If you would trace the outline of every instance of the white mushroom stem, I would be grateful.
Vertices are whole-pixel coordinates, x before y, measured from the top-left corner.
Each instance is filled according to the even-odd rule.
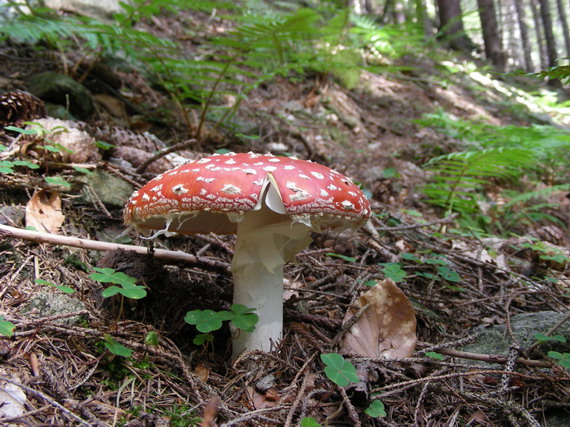
[[[254,309],[260,320],[251,334],[241,330],[235,331],[236,335],[233,341],[233,359],[244,351],[257,350],[268,351],[281,339],[283,327],[283,268],[285,263],[291,260],[310,243],[309,227],[300,223],[292,223],[289,216],[276,213],[263,203],[261,209],[247,214],[237,227],[237,239],[232,266],[234,285],[234,302]]]

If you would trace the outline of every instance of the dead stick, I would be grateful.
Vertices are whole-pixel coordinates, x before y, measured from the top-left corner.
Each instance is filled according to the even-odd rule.
[[[133,251],[139,254],[148,254],[148,247],[113,243],[73,237],[57,235],[53,234],[27,230],[0,224],[0,238],[3,235],[36,242],[53,244],[100,251],[107,251],[118,250]],[[153,256],[157,259],[167,261],[183,262],[202,266],[206,269],[211,269],[229,274],[229,268],[225,264],[212,260],[199,257],[179,251],[174,251],[159,249],[154,249]]]

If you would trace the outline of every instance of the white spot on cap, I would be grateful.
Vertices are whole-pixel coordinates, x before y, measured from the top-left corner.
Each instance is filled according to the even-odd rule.
[[[340,189],[333,184],[331,184],[327,186],[327,190],[328,189],[332,191]]]
[[[258,181],[253,181],[253,184],[257,186],[262,186],[263,184],[263,180],[256,180]]]
[[[310,177],[304,174],[300,174],[299,177],[301,177],[301,178],[309,180],[310,178]]]
[[[306,191],[298,187],[296,183],[292,182],[287,182],[286,187],[295,193],[289,196],[289,197],[291,201],[303,200],[309,197],[309,193]]]
[[[312,171],[311,174],[312,175],[317,178],[322,180],[323,178],[324,180],[324,175],[322,175],[322,174],[318,172]]]
[[[265,171],[270,172],[275,171],[277,168],[273,166],[267,166],[263,168]]]
[[[200,190],[200,194],[202,195],[206,195],[207,194],[207,190],[203,188]]]
[[[226,161],[225,164],[234,164],[237,162],[233,159],[230,159]]]
[[[196,178],[196,181],[202,181],[208,183],[214,182],[215,178],[205,178],[200,176]]]
[[[221,191],[226,193],[229,194],[237,194],[241,193],[241,189],[238,187],[231,184],[226,184],[222,187]]]
[[[151,189],[151,191],[156,192],[160,192],[162,190],[163,186],[164,185],[160,184],[156,186]]]
[[[320,191],[320,195],[323,197],[327,197],[329,194],[326,190],[322,189]]]
[[[292,170],[296,168],[292,165],[287,165],[283,168],[286,170]]]
[[[181,184],[180,184],[173,187],[172,186],[172,191],[176,194],[183,194],[188,192],[189,190],[186,188]]]
[[[142,196],[142,198],[145,202],[146,201],[150,200],[150,196],[146,193],[145,192]]]
[[[345,210],[353,210],[355,208],[353,203],[347,200],[344,200],[341,204]]]
[[[212,160],[209,158],[203,158],[199,160],[195,163],[201,164],[210,162]]]
[[[273,158],[268,159],[268,162],[274,162],[274,163],[282,161],[278,158],[275,157]]]
[[[257,171],[255,169],[249,168],[248,169],[244,169],[243,171],[245,174],[249,174],[249,175],[253,174],[253,175],[257,174]]]

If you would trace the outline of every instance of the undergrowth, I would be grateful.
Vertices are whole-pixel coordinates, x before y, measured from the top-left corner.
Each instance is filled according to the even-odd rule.
[[[255,7],[256,1],[247,2],[245,8],[238,10],[235,4],[203,1],[134,0],[128,4],[122,3],[123,12],[115,15],[113,22],[107,23],[84,17],[61,16],[35,2],[29,2],[29,13],[14,1],[5,5],[13,11],[0,28],[0,41],[8,39],[61,52],[78,51],[82,57],[79,61],[108,57],[121,58],[159,82],[179,110],[191,137],[200,137],[206,121],[214,123],[213,128],[221,126],[231,127],[233,117],[250,91],[278,75],[290,76],[311,71],[336,78],[349,89],[357,83],[362,69],[366,66],[364,53],[387,57],[401,55],[420,46],[422,42],[419,30],[412,26],[381,26],[366,18],[351,16],[349,9],[330,4],[320,9],[300,9],[292,12],[269,8]],[[188,10],[198,10],[212,14],[223,21],[228,30],[202,40],[199,53],[185,49],[181,42],[168,40],[144,30],[140,23],[159,13],[180,13]],[[73,74],[75,67],[63,61],[60,68],[66,73]],[[197,106],[200,110],[198,123],[194,122],[189,111]],[[186,36],[192,38],[202,30],[188,30]]]
[[[428,202],[444,209],[446,213],[457,212],[463,214],[459,224],[477,232],[501,234],[520,230],[521,226],[543,221],[553,222],[564,226],[558,219],[548,213],[548,209],[555,206],[547,201],[548,196],[558,191],[567,191],[570,187],[567,171],[570,166],[570,132],[553,126],[497,126],[479,122],[459,120],[441,111],[435,114],[427,115],[416,122],[423,126],[428,126],[458,141],[458,151],[431,159],[424,166],[431,174],[431,179],[423,189]],[[502,193],[496,194],[496,188],[503,188]]]

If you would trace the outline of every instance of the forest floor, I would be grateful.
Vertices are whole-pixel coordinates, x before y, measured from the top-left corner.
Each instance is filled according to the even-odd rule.
[[[239,109],[240,132],[259,136],[255,139],[241,139],[232,133],[206,127],[198,141],[192,140],[173,102],[135,71],[104,70],[120,83],[120,92],[94,92],[96,112],[70,125],[114,146],[78,160],[61,153],[48,158],[40,154],[38,139],[0,130],[5,160],[28,159],[41,165],[41,169],[15,168],[14,173],[0,173],[0,224],[21,229],[32,224],[74,238],[145,245],[133,231],[123,235],[122,204],[133,190],[174,164],[167,155],[138,173],[135,169],[162,147],[155,142],[184,143],[178,154],[193,160],[220,150],[286,153],[325,164],[357,180],[369,194],[374,212],[370,225],[352,234],[314,233],[311,246],[286,267],[285,336],[272,353],[250,352],[230,361],[230,331],[226,327],[214,332],[215,342],[202,346],[193,345],[196,329],[183,321],[186,311],[198,309],[227,310],[232,300],[231,256],[235,237],[207,235],[159,237],[154,247],[199,255],[194,261],[161,260],[122,251],[100,251],[20,238],[5,229],[0,232],[0,314],[15,325],[13,336],[0,339],[0,400],[17,411],[0,419],[2,425],[184,426],[189,425],[297,425],[311,417],[324,426],[546,425],[546,419],[554,414],[570,415],[570,374],[537,346],[521,345],[510,328],[511,317],[523,313],[568,311],[570,277],[567,263],[548,262],[524,243],[544,241],[570,255],[567,228],[543,222],[515,228],[519,237],[485,239],[452,231],[456,216],[446,217],[427,203],[419,189],[430,176],[421,166],[432,157],[458,149],[461,141],[413,121],[443,111],[465,120],[475,119],[498,125],[554,124],[570,127],[570,119],[554,109],[532,110],[526,92],[548,90],[524,77],[491,78],[488,74],[460,69],[468,62],[457,58],[455,73],[441,71],[441,64],[425,56],[399,59],[412,71],[395,74],[362,73],[358,86],[349,91],[325,76],[309,75],[292,81],[278,77],[250,93]],[[388,263],[398,263],[405,277],[397,284],[415,307],[417,345],[414,353],[400,358],[352,354],[345,346],[344,336],[350,332],[344,316],[373,282],[395,277],[386,271]],[[29,78],[47,70],[60,70],[61,63],[38,51],[11,44],[0,46],[0,91],[27,90]],[[101,297],[106,285],[91,278],[94,268],[112,268],[136,278],[149,294],[137,301]],[[475,327],[507,326],[507,342],[518,351],[483,355],[460,351],[476,339]],[[361,381],[341,388],[326,376],[320,354],[339,353],[356,366]],[[554,193],[549,213],[570,227],[570,202],[565,193]],[[3,118],[5,125],[20,126],[30,110],[22,106],[21,117]],[[376,398],[384,403],[386,417],[366,411]],[[128,358],[108,348],[119,343],[135,352]],[[175,27],[167,18],[155,19],[156,31]],[[64,178],[69,185],[43,180],[46,176]],[[93,66],[91,80],[107,78]],[[487,191],[499,193],[496,183],[489,183]],[[398,339],[380,335],[369,340]],[[442,265],[450,275],[442,277]],[[109,184],[111,195],[102,191]]]

